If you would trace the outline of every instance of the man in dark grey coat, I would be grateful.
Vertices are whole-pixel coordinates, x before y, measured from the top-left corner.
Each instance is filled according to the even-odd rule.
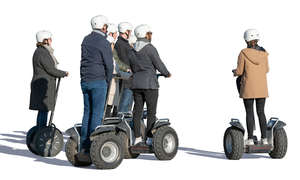
[[[82,43],[81,48],[81,64],[80,68],[81,80],[81,87],[84,99],[84,113],[82,122],[81,135],[81,153],[88,154],[90,147],[91,143],[89,139],[90,134],[95,130],[97,126],[101,125],[104,111],[105,102],[106,100],[107,88],[112,78],[113,68],[113,59],[111,46],[107,40],[106,41],[106,36],[108,20],[105,16],[100,15],[92,18],[91,23],[93,30],[90,34],[85,37]]]
[[[149,146],[152,142],[152,135],[151,131],[154,124],[156,120],[156,110],[157,106],[158,94],[159,85],[156,72],[158,70],[163,76],[167,77],[171,77],[171,75],[164,64],[161,60],[157,51],[155,47],[151,44],[152,34],[150,27],[147,25],[139,25],[135,30],[135,34],[138,39],[135,45],[134,50],[130,53],[129,57],[130,61],[130,65],[133,73],[132,81],[132,85],[134,100],[133,120],[134,124],[134,133],[136,138],[135,145],[138,146],[146,146],[145,142],[142,140],[141,135],[140,125],[143,111],[144,104],[146,101],[147,109],[147,125],[146,134],[150,141]]]
[[[29,109],[34,110],[38,110],[37,125],[39,127],[43,127],[47,125],[47,119],[48,111],[53,111],[55,102],[56,78],[68,76],[68,72],[63,71],[56,69],[57,61],[53,54],[53,50],[51,46],[52,40],[52,34],[47,31],[41,31],[37,33],[37,47],[34,53],[33,58],[33,77],[31,83],[30,105]]]

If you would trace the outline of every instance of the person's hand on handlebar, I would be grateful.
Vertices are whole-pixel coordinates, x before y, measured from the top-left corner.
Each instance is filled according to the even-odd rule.
[[[165,78],[170,78],[172,75],[170,72],[169,75]]]
[[[69,72],[66,71],[66,77],[70,76],[69,75]]]
[[[232,70],[233,76],[235,76],[236,70],[237,69],[234,69]]]

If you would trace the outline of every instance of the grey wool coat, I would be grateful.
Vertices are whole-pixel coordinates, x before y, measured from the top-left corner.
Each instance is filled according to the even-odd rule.
[[[30,103],[29,109],[34,110],[49,111],[53,111],[54,107],[55,97],[56,82],[56,78],[66,76],[66,72],[56,69],[54,61],[49,52],[45,47],[39,46],[35,51],[33,57],[33,77],[31,82],[31,86]]]

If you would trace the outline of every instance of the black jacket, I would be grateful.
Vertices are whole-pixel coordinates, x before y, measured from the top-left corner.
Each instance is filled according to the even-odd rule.
[[[132,49],[128,41],[121,36],[119,36],[117,41],[115,45],[115,49],[117,52],[119,59],[124,63],[129,66],[130,62],[129,61],[129,53]],[[131,88],[131,80],[122,80],[121,83],[124,88]]]
[[[132,50],[129,56],[130,58],[130,66],[133,73],[132,80],[132,89],[158,89],[159,85],[156,73],[157,69],[163,76],[168,77],[170,74],[163,62],[162,62],[156,49],[153,45],[149,43],[149,44],[145,45],[143,48],[138,51],[134,50]]]
[[[33,110],[52,111],[54,108],[55,94],[56,82],[56,78],[58,77],[62,77],[66,76],[66,72],[56,69],[55,64],[49,52],[45,47],[39,46],[35,51],[33,57],[33,77],[31,83],[30,105],[29,109]]]
[[[128,54],[131,49],[132,49],[128,41],[129,40],[124,39],[123,37],[119,36],[117,41],[115,45],[115,49],[117,52],[119,59],[126,64],[129,65],[129,61]]]
[[[86,82],[98,80],[106,80],[108,84],[112,78],[113,68],[113,59],[112,50],[110,45],[105,36],[98,32],[93,31],[92,33],[85,37],[82,43],[81,48],[81,64],[80,68],[81,80],[82,82]]]

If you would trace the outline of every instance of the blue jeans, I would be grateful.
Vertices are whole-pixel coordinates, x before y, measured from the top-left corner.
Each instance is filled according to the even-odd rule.
[[[122,93],[120,102],[119,107],[119,112],[128,112],[132,109],[131,108],[133,101],[133,94],[132,90],[128,88],[124,88]]]
[[[47,126],[48,112],[49,111],[40,111],[42,110],[38,111],[37,120],[37,127],[39,127],[39,128]]]
[[[104,80],[96,80],[98,81],[85,82],[81,82],[81,86],[83,94],[84,100],[84,113],[82,122],[81,135],[80,144],[81,142],[81,148],[88,149],[89,149],[91,143],[89,139],[90,134],[95,130],[97,126],[101,125],[103,116],[106,99],[107,89],[107,82]]]

